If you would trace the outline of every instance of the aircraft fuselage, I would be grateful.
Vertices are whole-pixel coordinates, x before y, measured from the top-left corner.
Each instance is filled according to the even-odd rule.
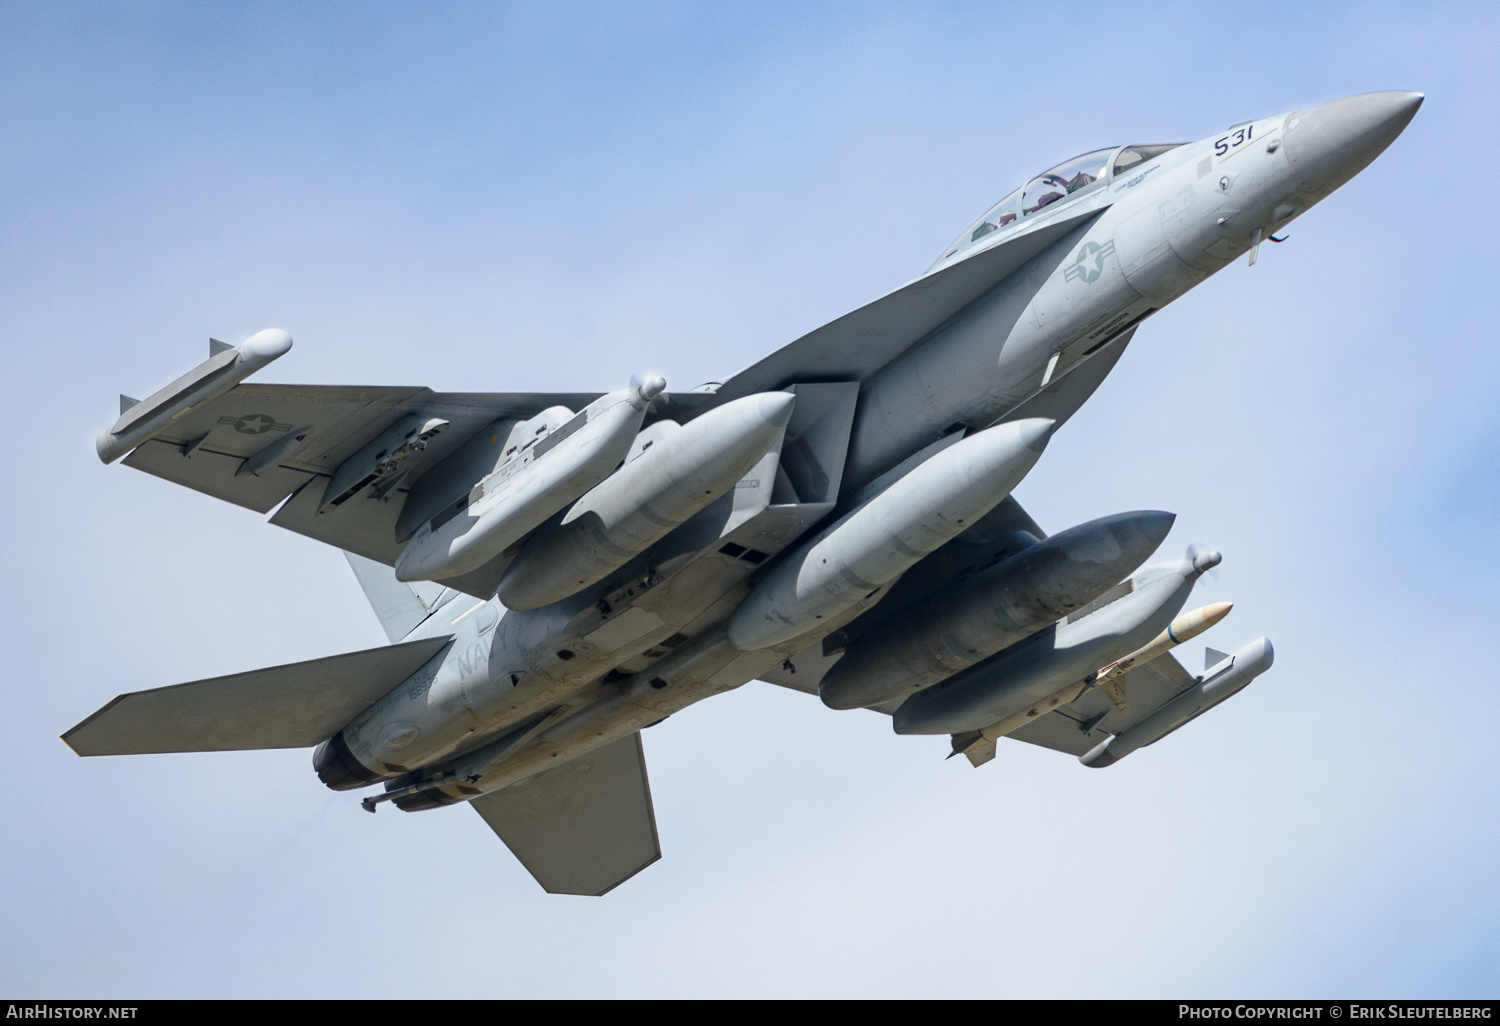
[[[703,512],[719,518],[705,548],[688,545],[693,520],[601,582],[537,609],[511,610],[461,597],[436,612],[418,632],[455,635],[448,649],[317,750],[318,773],[331,787],[356,787],[383,779],[409,791],[395,803],[410,810],[466,800],[607,744],[713,694],[739,686],[781,663],[878,602],[880,589],[786,641],[749,651],[737,648],[724,624],[753,588],[808,527],[847,514],[873,482],[921,454],[1020,414],[1028,401],[1080,370],[1112,344],[1123,345],[1135,325],[1233,261],[1247,255],[1373,160],[1405,126],[1420,99],[1416,94],[1378,92],[1252,122],[1127,164],[1126,148],[1108,153],[1096,176],[1058,175],[1057,197],[1047,202],[1045,175],[1016,195],[1013,219],[978,223],[926,274],[932,278],[1046,224],[1077,224],[871,376],[859,382],[847,431],[847,458],[836,494],[800,504],[775,493],[780,449],[769,451],[731,495]],[[786,390],[831,383],[785,382]],[[760,561],[748,562],[734,551],[759,553]]]

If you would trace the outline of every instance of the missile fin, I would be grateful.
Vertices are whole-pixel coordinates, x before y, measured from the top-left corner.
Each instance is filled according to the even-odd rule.
[[[981,731],[969,731],[958,734],[951,735],[952,749],[946,758],[951,758],[965,751],[981,737]]]
[[[952,750],[946,758],[951,758],[961,753],[965,755],[972,765],[976,768],[994,759],[996,752],[996,740],[985,737],[983,731],[969,731],[952,735]]]
[[[1123,715],[1128,716],[1130,712],[1127,700],[1127,687],[1128,673],[1122,675],[1101,680],[1098,685],[1118,711]]]
[[[996,741],[988,738],[982,738],[966,750],[965,754],[973,767],[977,768],[994,759],[996,752]]]
[[[1228,658],[1228,654],[1222,652],[1210,647],[1205,647],[1205,660],[1204,669],[1206,670]]]
[[[119,396],[120,402],[120,412],[121,416],[140,403],[140,400],[122,394]]]
[[[235,347],[216,339],[209,338],[209,357],[212,358],[220,353]]]

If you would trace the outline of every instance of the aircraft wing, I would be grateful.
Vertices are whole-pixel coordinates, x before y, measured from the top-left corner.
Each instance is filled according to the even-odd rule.
[[[414,673],[445,647],[450,639],[445,636],[121,695],[65,733],[62,739],[80,756],[310,747],[328,739],[358,714]]]
[[[725,381],[716,393],[720,399],[732,399],[799,381],[864,380],[1022,266],[1088,220],[1098,216],[1108,204],[1108,194],[1100,192],[1094,200],[1066,210],[1053,220],[1041,219],[991,246],[913,281],[805,335]]]
[[[211,358],[144,402],[124,400],[113,443],[100,450],[107,462],[127,450],[126,465],[261,513],[278,508],[272,523],[386,565],[393,565],[412,526],[465,493],[477,480],[434,481],[425,474],[500,419],[529,419],[552,405],[579,411],[600,393],[441,393],[418,387],[251,384],[238,380],[251,369],[238,349],[211,342]],[[715,393],[667,393],[654,414],[684,420],[723,402],[797,381],[862,380],[938,327],[1006,276],[1102,211],[1107,202],[1101,198],[1038,222],[918,279],[806,335],[725,382]],[[357,454],[370,454],[389,431],[415,414],[445,423],[388,478],[332,508],[329,485]],[[1117,341],[1112,354],[1102,354],[1056,384],[1069,383],[1065,394],[1043,393],[1065,416],[1093,390],[1093,366],[1107,372],[1125,343]],[[483,597],[491,594],[503,567],[487,567],[445,584]],[[1025,416],[1057,414],[1049,407]]]
[[[366,494],[320,515],[327,483],[346,461],[410,413],[448,421],[447,427],[407,461],[413,465],[406,480],[415,479],[415,471],[431,467],[498,418],[530,418],[546,407],[560,405],[576,410],[598,398],[598,393],[437,393],[425,388],[257,384],[243,383],[195,407],[134,450],[123,462],[129,466],[264,514],[293,494],[271,522],[390,566],[399,554],[395,524],[406,490],[400,483],[375,502]],[[245,473],[247,461],[269,447],[305,433],[305,441],[287,456],[272,460],[257,473]]]
[[[1040,717],[1008,735],[1018,740],[1078,756],[1090,751],[1108,734],[1117,734],[1150,715],[1195,683],[1195,679],[1170,652],[1127,672],[1125,686],[1129,715],[1121,714],[1098,688],[1090,689],[1074,701]]]
[[[586,756],[472,800],[472,805],[548,893],[602,895],[658,860],[661,855],[640,733],[636,732]]]

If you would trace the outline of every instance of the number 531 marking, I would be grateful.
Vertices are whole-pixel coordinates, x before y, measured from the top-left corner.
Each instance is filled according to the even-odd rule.
[[[1251,140],[1255,126],[1252,124],[1239,127],[1214,142],[1214,148],[1216,155],[1221,158]]]

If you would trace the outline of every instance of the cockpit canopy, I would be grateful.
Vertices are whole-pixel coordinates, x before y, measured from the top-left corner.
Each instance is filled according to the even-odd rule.
[[[1072,159],[1039,175],[1022,188],[1015,190],[997,203],[943,251],[938,264],[973,246],[992,233],[1006,228],[1058,202],[1074,198],[1104,185],[1116,176],[1183,144],[1141,144],[1097,150]]]

